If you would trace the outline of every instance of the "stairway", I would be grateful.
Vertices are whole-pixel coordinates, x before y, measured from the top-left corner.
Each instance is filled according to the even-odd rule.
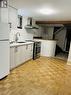
[[[63,52],[63,51],[57,44],[56,46],[55,57],[58,53]]]
[[[60,26],[62,27],[54,27],[53,39],[55,39],[55,37],[60,31],[64,29],[64,26]]]

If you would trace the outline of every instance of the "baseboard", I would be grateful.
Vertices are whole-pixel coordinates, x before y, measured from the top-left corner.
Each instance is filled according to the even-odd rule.
[[[17,66],[9,70],[11,71],[15,69],[16,68],[17,68],[22,65],[26,63],[31,60],[34,60],[32,58],[28,60],[22,63],[21,63]]]

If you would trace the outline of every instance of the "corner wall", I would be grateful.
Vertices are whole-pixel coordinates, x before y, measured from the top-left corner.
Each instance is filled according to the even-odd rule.
[[[71,42],[70,44],[70,48],[69,52],[68,61],[70,61],[71,63]]]

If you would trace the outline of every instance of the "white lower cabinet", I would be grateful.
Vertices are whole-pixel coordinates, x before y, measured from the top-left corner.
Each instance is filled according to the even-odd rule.
[[[33,44],[27,44],[25,45],[20,47],[21,49],[21,55],[20,53],[21,57],[21,63],[22,63],[31,59],[32,59],[33,55]]]
[[[19,64],[20,65],[21,60],[20,56],[21,52],[21,48],[19,47],[15,47],[15,62],[16,68]]]
[[[33,55],[33,45],[31,44],[27,45],[26,46],[26,60],[28,60],[32,59]]]
[[[32,44],[28,44],[20,46],[12,47],[10,49],[10,68],[12,69],[20,65],[21,64],[22,64],[27,61],[31,59],[32,59],[33,55],[33,42]]]
[[[16,67],[15,60],[15,47],[11,47],[13,48],[10,48],[10,69],[12,69]]]
[[[24,63],[26,60],[26,45],[20,47],[21,49],[20,59],[21,63]]]

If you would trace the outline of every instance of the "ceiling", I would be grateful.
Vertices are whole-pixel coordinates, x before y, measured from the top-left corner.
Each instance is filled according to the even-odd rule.
[[[18,9],[20,9],[19,13],[23,15],[23,16],[34,17],[34,19],[39,20],[40,20],[44,21],[42,20],[47,21],[45,20],[50,21],[71,21],[71,0],[8,0],[10,1],[10,5]],[[55,12],[54,13],[47,15],[46,15],[40,13],[40,9],[44,9],[43,8],[51,9]]]

